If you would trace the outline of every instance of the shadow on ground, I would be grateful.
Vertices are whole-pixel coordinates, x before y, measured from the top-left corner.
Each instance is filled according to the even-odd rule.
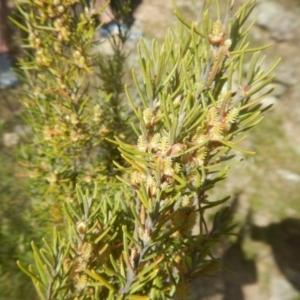
[[[261,241],[267,243],[271,247],[274,259],[276,262],[279,269],[286,278],[293,286],[296,290],[300,292],[300,261],[299,257],[300,251],[300,219],[291,218],[287,218],[279,223],[273,223],[266,227],[252,226],[252,236],[253,240],[257,241]]]
[[[221,262],[225,270],[220,270],[213,275],[217,276],[213,278],[201,278],[192,284],[193,293],[192,294],[193,299],[202,300],[244,300],[249,299],[249,294],[245,295],[244,290],[247,285],[254,285],[258,281],[257,262],[251,259],[246,259],[242,246],[243,242],[242,233],[237,241],[230,246],[223,254],[221,258]],[[272,250],[273,258],[277,265],[279,271],[300,295],[300,262],[299,258],[300,248],[300,219],[289,218],[277,223],[273,223],[264,227],[257,226],[250,224],[248,226],[252,241],[259,241],[268,244]],[[254,293],[259,293],[258,286]],[[259,248],[255,251],[260,252]]]

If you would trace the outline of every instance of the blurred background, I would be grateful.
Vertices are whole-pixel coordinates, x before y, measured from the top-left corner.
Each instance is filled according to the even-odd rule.
[[[215,273],[213,278],[202,278],[193,284],[193,299],[218,300],[300,300],[300,102],[300,0],[275,0],[269,1],[258,0],[257,5],[249,20],[257,19],[251,34],[251,45],[274,44],[270,48],[264,51],[266,68],[279,57],[283,59],[275,71],[277,76],[273,84],[275,88],[273,94],[263,101],[267,104],[274,104],[273,108],[265,114],[265,118],[258,127],[248,133],[248,139],[243,146],[256,152],[254,156],[244,156],[244,161],[230,173],[228,179],[217,188],[214,197],[232,195],[232,209],[239,236],[223,241],[216,251],[221,258],[224,269]],[[34,299],[31,285],[23,274],[17,269],[15,261],[30,248],[29,236],[32,229],[26,213],[27,202],[22,173],[14,154],[20,150],[20,139],[26,135],[27,129],[21,118],[22,109],[17,101],[21,96],[20,87],[12,89],[0,89],[0,251],[0,300]],[[187,20],[193,21],[198,18],[197,10],[199,6],[196,0],[145,0],[133,2],[134,7],[131,31],[142,32],[148,44],[154,37],[162,42],[169,25],[173,26],[177,23],[173,13],[173,1]],[[126,45],[128,72],[124,80],[130,77],[130,69],[137,67],[136,48],[136,40],[129,40]],[[100,51],[109,51],[109,46],[103,43]],[[9,3],[10,10],[14,11],[14,1]],[[246,1],[236,1],[236,7]],[[14,54],[18,55],[19,51],[17,46]]]

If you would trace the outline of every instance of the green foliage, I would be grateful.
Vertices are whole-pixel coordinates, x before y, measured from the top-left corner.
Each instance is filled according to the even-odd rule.
[[[31,196],[39,220],[46,222],[60,224],[63,218],[60,209],[65,199],[73,201],[75,185],[79,184],[84,188],[93,188],[94,183],[104,181],[107,174],[114,174],[110,164],[112,160],[120,161],[116,147],[112,147],[105,138],[116,136],[122,137],[126,131],[125,116],[121,105],[122,79],[124,64],[124,54],[122,50],[122,40],[112,39],[114,53],[110,58],[94,51],[98,44],[94,38],[96,30],[96,19],[103,10],[97,11],[74,0],[70,1],[23,1],[19,9],[26,21],[26,30],[29,36],[23,47],[28,55],[21,63],[21,67],[25,74],[27,86],[22,102],[26,110],[24,117],[32,132],[32,139],[30,143],[23,146],[22,152],[24,165],[31,180]],[[42,218],[41,211],[48,211]],[[101,84],[100,92],[95,89]],[[121,122],[125,125],[120,127]]]
[[[233,151],[249,152],[238,145],[245,137],[244,132],[257,125],[262,118],[261,102],[271,91],[258,93],[274,79],[270,75],[276,64],[268,70],[263,70],[258,49],[249,47],[247,40],[251,26],[244,28],[246,19],[255,5],[249,0],[232,15],[233,6],[229,4],[225,21],[210,20],[209,13],[210,2],[203,10],[201,24],[189,23],[176,11],[179,22],[177,31],[169,31],[162,46],[154,40],[150,50],[142,39],[138,47],[138,57],[142,74],[141,81],[133,70],[133,78],[139,99],[132,99],[129,89],[125,88],[126,95],[136,118],[131,124],[136,137],[129,134],[121,107],[122,98],[121,79],[125,57],[121,49],[123,39],[112,41],[114,55],[108,58],[94,54],[95,14],[82,3],[84,9],[78,14],[77,2],[67,0],[54,2],[27,1],[28,9],[22,9],[29,35],[28,44],[28,59],[22,63],[29,87],[23,100],[26,111],[26,120],[31,125],[33,142],[23,149],[24,165],[35,183],[34,188],[36,210],[47,209],[44,216],[58,225],[54,230],[52,244],[45,238],[43,249],[32,243],[35,266],[24,267],[19,261],[18,266],[30,276],[41,299],[126,299],[130,300],[155,299],[188,299],[189,283],[198,277],[207,275],[220,264],[211,252],[222,237],[233,233],[229,209],[222,206],[230,197],[219,200],[209,199],[208,192],[239,162],[231,160]],[[99,73],[101,97],[93,92],[91,75]],[[247,74],[242,69],[247,55],[252,55]],[[215,211],[213,221],[209,222],[210,211]]]
[[[31,286],[30,281],[26,278],[25,274],[20,273],[15,261],[21,257],[23,261],[30,262],[30,248],[26,242],[27,234],[29,235],[31,231],[29,224],[28,213],[23,211],[28,211],[28,205],[25,200],[20,186],[22,186],[22,179],[15,179],[16,166],[12,167],[15,162],[11,154],[11,149],[8,150],[2,143],[3,139],[3,130],[7,125],[2,121],[0,121],[0,151],[1,169],[0,192],[1,196],[0,207],[0,239],[1,243],[0,252],[0,283],[1,289],[0,300],[13,299],[21,299],[25,293],[29,298],[34,299],[34,291]],[[20,234],[20,228],[22,228],[22,232]]]

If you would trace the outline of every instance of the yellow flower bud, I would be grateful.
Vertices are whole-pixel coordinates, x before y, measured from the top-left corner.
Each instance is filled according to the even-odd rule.
[[[86,233],[88,228],[86,222],[82,221],[78,221],[80,222],[77,222],[76,229],[79,234],[84,234]]]

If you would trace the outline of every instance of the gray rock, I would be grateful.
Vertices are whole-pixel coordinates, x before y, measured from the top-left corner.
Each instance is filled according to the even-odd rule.
[[[290,86],[296,84],[299,80],[297,74],[297,69],[299,65],[298,61],[295,59],[292,59],[288,60],[282,61],[276,69],[276,81],[284,85]]]
[[[272,279],[271,284],[271,297],[268,299],[273,300],[289,300],[294,299],[299,296],[299,294],[288,281],[283,278],[277,277],[276,277]]]
[[[30,135],[31,131],[30,127],[25,125],[16,125],[14,128],[14,132],[20,137],[28,137]]]
[[[272,38],[278,41],[292,40],[297,37],[297,29],[300,22],[297,15],[292,12],[287,11],[283,6],[278,3],[271,1],[266,1],[264,2],[260,2],[257,6],[254,15],[257,14],[257,22],[256,24],[264,28],[269,31]]]
[[[272,95],[271,95],[267,96],[267,97],[263,99],[261,103],[262,103],[263,107],[266,107],[272,105],[272,106],[276,105],[277,101],[278,103],[278,98]]]
[[[283,179],[294,182],[299,182],[300,180],[300,175],[289,170],[281,169],[277,171],[278,173]]]
[[[277,97],[279,97],[285,94],[287,90],[287,89],[286,85],[284,85],[278,82],[276,82],[272,85],[274,85],[274,91],[272,92],[272,96]],[[276,78],[275,79],[276,81]]]
[[[12,133],[4,133],[3,136],[3,142],[4,146],[9,148],[15,146],[19,141],[19,136],[14,132],[10,132]]]

